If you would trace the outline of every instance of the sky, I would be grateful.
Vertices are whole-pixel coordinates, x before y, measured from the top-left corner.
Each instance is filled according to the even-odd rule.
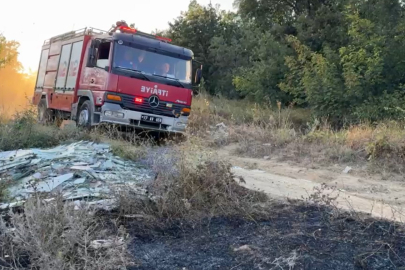
[[[124,20],[128,23],[135,23],[136,27],[141,31],[149,33],[156,29],[164,29],[168,27],[168,23],[180,15],[180,12],[187,10],[190,0],[148,0],[144,1],[138,0],[117,0],[113,1],[91,0],[68,0],[64,1],[46,0],[11,0],[1,4],[2,10],[0,18],[0,33],[4,35],[8,40],[15,40],[20,42],[19,54],[18,58],[27,72],[28,69],[37,70],[40,56],[41,48],[43,41],[57,35],[86,27],[92,27],[107,30],[117,21]],[[221,9],[229,10],[233,10],[233,0],[197,0],[201,5],[214,4],[219,4]]]

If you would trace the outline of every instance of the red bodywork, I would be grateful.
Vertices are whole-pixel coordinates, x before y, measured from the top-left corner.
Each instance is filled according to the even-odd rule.
[[[109,73],[106,70],[83,67],[82,75],[79,82],[79,89],[90,89],[94,91],[102,91],[102,93],[94,93],[96,102],[96,97],[103,95],[105,91],[112,92],[116,92],[122,94],[132,95],[138,97],[144,97],[146,98],[153,94],[159,96],[160,100],[191,106],[192,91],[189,89],[172,86],[146,81],[139,79],[116,75]]]
[[[43,85],[36,86],[33,98],[33,102],[36,106],[42,98],[46,97],[48,108],[68,113],[72,112],[72,104],[78,102],[78,90],[91,90],[95,105],[101,105],[104,101],[104,95],[106,91],[113,92],[147,98],[152,94],[158,95],[161,100],[179,104],[187,106],[191,106],[192,94],[192,90],[180,87],[171,86],[123,76],[112,74],[101,68],[90,68],[86,67],[87,58],[92,39],[95,35],[83,35],[55,42],[51,42],[43,45],[43,50],[49,49],[49,53],[46,65],[45,79]],[[83,41],[79,64],[75,69],[78,74],[73,90],[61,90],[55,89],[56,81],[62,46],[71,43],[79,41]],[[72,65],[70,63],[68,72],[71,72]],[[65,70],[59,74],[65,75]]]

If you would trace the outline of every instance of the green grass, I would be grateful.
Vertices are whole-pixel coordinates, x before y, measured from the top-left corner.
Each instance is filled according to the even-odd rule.
[[[16,114],[11,118],[0,117],[0,151],[4,151],[27,148],[43,148],[55,146],[63,142],[75,141],[92,138],[88,134],[77,129],[62,129],[54,125],[46,126],[37,124],[36,112],[32,109]]]

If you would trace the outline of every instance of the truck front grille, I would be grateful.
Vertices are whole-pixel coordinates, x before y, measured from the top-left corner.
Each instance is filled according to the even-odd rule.
[[[148,98],[143,98],[143,102],[144,103],[140,104],[134,102],[134,97],[125,95],[121,95],[122,99],[122,105],[124,109],[132,110],[137,111],[153,114],[161,115],[171,117],[176,117],[176,114],[179,115],[181,111],[185,106],[180,105],[171,103],[168,103],[173,105],[170,107],[167,106],[168,102],[162,101],[160,100],[158,107],[154,108],[149,105]]]

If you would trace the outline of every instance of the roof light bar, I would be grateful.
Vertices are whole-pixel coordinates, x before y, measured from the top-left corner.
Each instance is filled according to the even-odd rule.
[[[138,33],[140,35],[146,36],[151,38],[155,38],[162,41],[167,42],[172,42],[172,39],[151,34],[144,33],[128,26],[128,24],[124,21],[118,21],[115,26],[113,25],[109,32],[110,36],[111,35],[117,30],[118,30],[123,33],[127,33],[134,34]]]
[[[136,33],[137,31],[136,29],[126,26],[119,26],[119,30],[122,32],[131,33]]]
[[[156,38],[163,41],[172,42],[172,39],[164,37],[158,36],[156,36]]]

